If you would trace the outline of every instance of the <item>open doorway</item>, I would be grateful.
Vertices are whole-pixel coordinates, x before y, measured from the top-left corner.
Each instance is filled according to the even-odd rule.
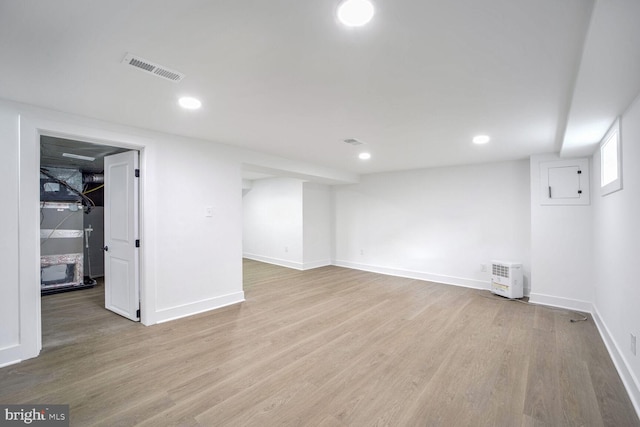
[[[130,192],[127,188],[113,188],[127,185],[125,181],[118,179],[110,181],[111,190],[105,192],[105,162],[127,152],[135,153],[137,159],[137,151],[125,148],[41,135],[40,142],[40,238],[42,342],[43,348],[62,345],[85,335],[97,332],[101,328],[126,327],[131,322],[105,309],[109,304],[113,279],[111,269],[105,267],[105,215],[107,219],[114,203],[110,201]],[[139,292],[137,288],[135,305],[139,305]],[[134,220],[137,228],[137,198]]]

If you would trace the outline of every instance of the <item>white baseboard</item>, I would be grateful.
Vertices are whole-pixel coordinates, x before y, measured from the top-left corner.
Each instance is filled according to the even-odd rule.
[[[316,268],[328,266],[332,264],[331,260],[327,259],[325,260],[321,260],[309,262],[305,262],[304,261],[302,270],[308,270]]]
[[[594,307],[593,314],[594,321],[609,353],[626,389],[626,390],[639,418],[640,418],[640,383],[637,378],[629,367],[630,366],[620,349],[613,338],[608,328],[601,317],[596,307]]]
[[[156,311],[156,323],[161,323],[185,317],[239,303],[245,301],[244,292],[238,292],[200,301],[166,309]]]
[[[22,347],[18,344],[14,345],[0,349],[0,368],[18,363],[23,360],[22,353]]]
[[[529,301],[530,303],[555,307],[583,312],[592,313],[593,311],[593,304],[587,301],[577,300],[537,293],[531,293]]]
[[[20,359],[16,360],[15,360],[3,363],[0,363],[0,368],[2,368],[22,362],[22,360]]]
[[[476,289],[490,289],[489,281],[484,281],[436,274],[409,270],[386,267],[357,263],[341,260],[337,260],[332,264],[341,267],[350,268],[360,270],[394,276],[421,280]]]
[[[263,262],[280,266],[300,270],[304,269],[303,263],[265,256],[254,254],[244,253],[243,256],[245,258],[261,262]]]
[[[332,263],[330,259],[307,262],[302,263],[298,262],[275,258],[259,255],[254,254],[244,253],[242,258],[245,258],[257,261],[294,269],[303,271],[306,270],[332,265]]]

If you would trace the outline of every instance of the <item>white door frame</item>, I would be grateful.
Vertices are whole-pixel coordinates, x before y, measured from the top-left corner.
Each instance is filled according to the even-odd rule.
[[[42,348],[42,326],[40,284],[39,278],[40,272],[39,217],[40,136],[49,136],[137,150],[140,154],[140,166],[141,170],[139,207],[140,237],[142,244],[140,250],[140,285],[141,323],[148,325],[155,323],[155,303],[153,290],[148,289],[145,271],[149,260],[144,249],[147,226],[144,213],[145,195],[144,189],[147,152],[146,148],[151,139],[96,127],[88,127],[75,124],[71,118],[62,118],[63,121],[43,119],[35,115],[21,113],[19,117],[19,198],[18,202],[19,218],[18,230],[19,240],[20,350],[16,357],[19,361],[38,356]]]

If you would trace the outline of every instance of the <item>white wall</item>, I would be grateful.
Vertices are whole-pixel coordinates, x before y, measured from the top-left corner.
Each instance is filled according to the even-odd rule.
[[[243,252],[245,257],[301,270],[303,262],[303,181],[290,178],[271,178],[254,181],[251,189],[243,197]]]
[[[524,265],[525,279],[529,273],[530,222],[529,197],[529,161],[510,162],[364,175],[358,185],[335,186],[335,263],[342,266],[479,288],[489,288],[489,272],[481,272],[481,264],[489,264],[491,259],[521,261]]]
[[[243,199],[243,252],[245,257],[252,259],[302,270],[331,264],[331,204],[330,191],[328,185],[306,182],[293,178],[270,178],[254,180],[250,190],[245,192]]]
[[[636,410],[640,413],[640,352],[633,356],[630,350],[630,333],[640,339],[640,289],[638,275],[638,264],[640,260],[640,98],[637,98],[621,118],[621,133],[623,173],[623,190],[602,197],[598,192],[600,177],[600,156],[597,150],[594,156],[593,163],[593,206],[593,257],[595,293],[594,301],[596,318],[599,322],[599,326],[619,371],[636,406]]]
[[[331,264],[332,233],[331,220],[331,194],[329,186],[310,182],[303,183],[303,260],[305,269],[329,265]]]
[[[580,206],[540,205],[540,163],[560,159],[556,154],[532,156],[530,160],[531,190],[531,301],[539,303],[587,311],[591,311],[593,298],[591,246],[592,209],[590,205]]]
[[[40,349],[39,234],[39,142],[41,133],[137,149],[141,149],[141,290],[143,323],[151,324],[241,301],[245,298],[242,290],[241,237],[242,232],[241,159],[227,147],[202,141],[123,127],[19,104],[0,101],[0,139],[3,145],[3,154],[0,158],[0,176],[5,187],[1,218],[0,268],[5,278],[0,286],[0,365],[36,356]],[[206,206],[214,207],[214,217],[205,219]]]
[[[243,301],[241,264],[242,249],[241,244],[242,222],[241,170],[238,163],[217,148],[215,144],[197,141],[179,141],[166,138],[156,142],[156,160],[149,166],[155,169],[154,186],[157,196],[156,215],[156,261],[161,273],[156,282],[158,320],[176,317],[219,306],[218,300]],[[213,207],[213,217],[206,217],[206,207]]]
[[[12,142],[18,139],[19,122],[17,117],[0,104],[0,142],[3,154],[0,158],[0,180],[3,184],[4,193],[0,215],[0,268],[3,278],[0,285],[0,365],[20,358],[21,353],[19,336],[20,332],[19,311],[18,301],[20,292],[19,283],[18,228],[18,210],[19,192],[18,169],[18,145]]]

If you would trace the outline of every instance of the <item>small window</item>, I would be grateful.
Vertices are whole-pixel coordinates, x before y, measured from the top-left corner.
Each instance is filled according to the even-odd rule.
[[[620,122],[618,118],[605,135],[600,145],[601,171],[601,195],[603,196],[622,189],[621,149],[620,136]]]

